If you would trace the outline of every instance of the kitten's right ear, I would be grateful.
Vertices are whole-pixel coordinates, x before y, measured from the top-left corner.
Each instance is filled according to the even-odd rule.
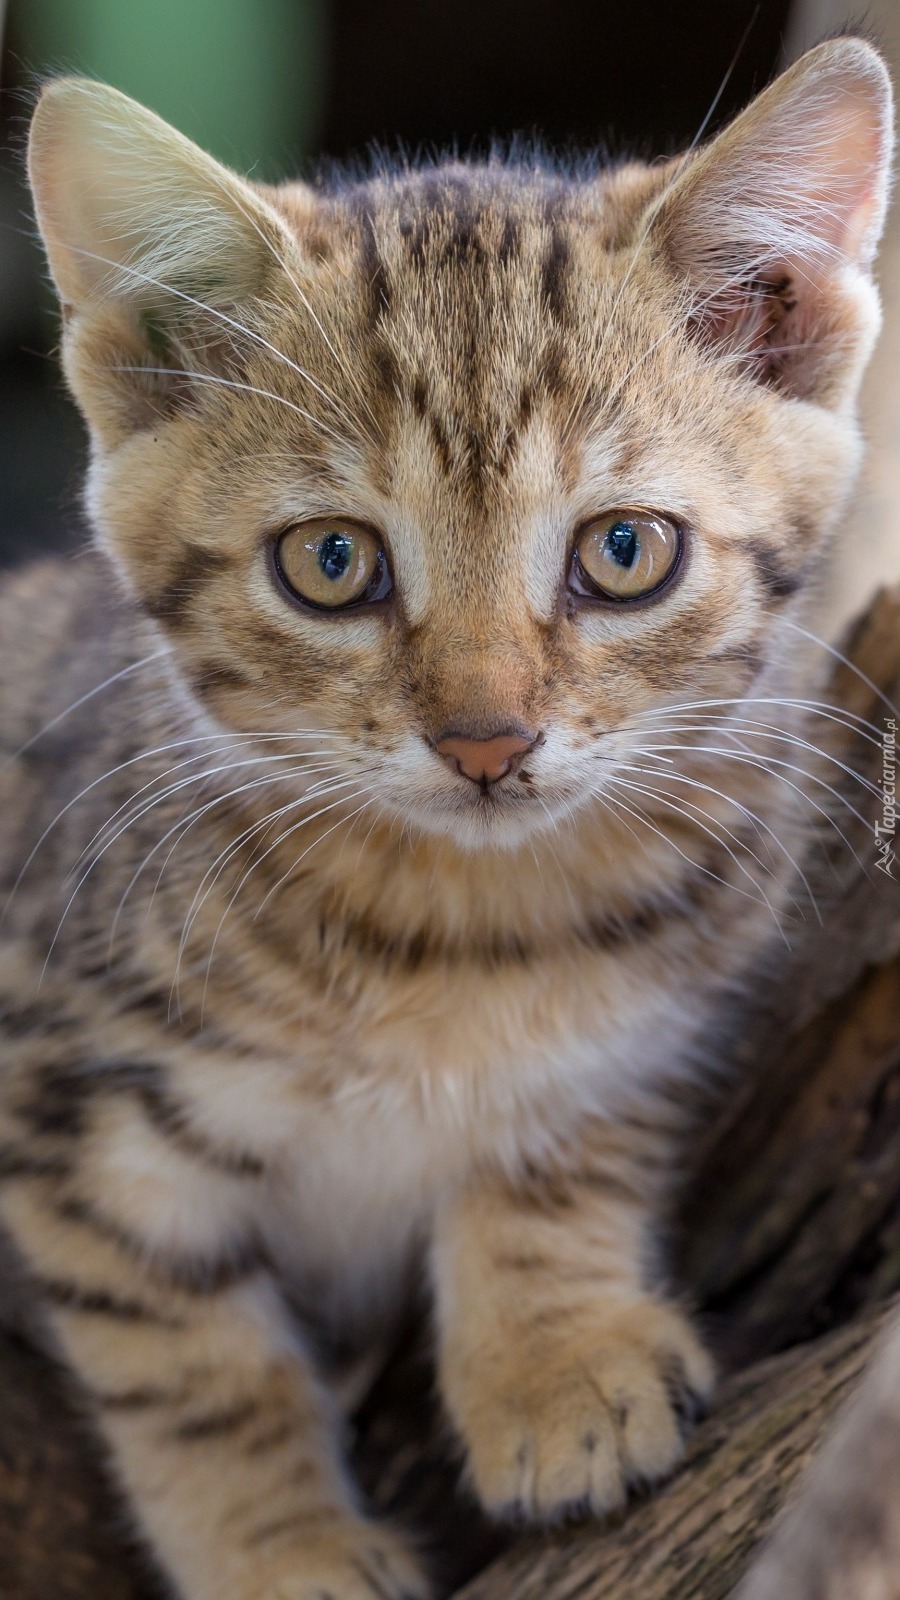
[[[887,207],[893,132],[892,90],[889,76],[879,53],[862,38],[844,37],[827,41],[806,53],[709,144],[690,157],[658,201],[651,222],[652,233],[689,291],[690,325],[710,346],[723,346],[733,359],[744,353],[749,370],[788,393],[837,404],[857,380],[877,327],[878,303],[870,274]]]
[[[170,339],[180,348],[215,344],[216,314],[243,305],[264,291],[267,279],[292,250],[293,241],[282,221],[257,192],[150,111],[108,86],[81,79],[60,79],[44,89],[33,119],[27,158],[37,217],[66,319],[66,371],[83,409],[100,434],[118,436],[139,420],[140,406],[159,399],[148,380],[129,384],[108,358],[118,352],[149,368]],[[219,314],[218,333],[228,335],[229,323]]]

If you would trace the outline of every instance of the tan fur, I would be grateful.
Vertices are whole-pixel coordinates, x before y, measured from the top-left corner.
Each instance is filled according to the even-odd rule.
[[[710,1394],[711,1363],[664,1285],[657,1232],[715,1013],[803,896],[794,867],[823,791],[790,779],[816,718],[792,702],[815,696],[813,667],[792,622],[803,617],[858,459],[855,393],[878,323],[870,266],[884,205],[891,94],[871,48],[848,39],[814,51],[705,152],[659,167],[568,175],[539,160],[387,170],[322,191],[245,185],[116,92],[74,80],[49,87],[35,114],[30,163],[39,219],[66,314],[64,367],[92,430],[87,502],[102,555],[14,578],[3,601],[14,760],[2,769],[5,876],[14,884],[6,925],[0,1200],[58,1342],[88,1392],[147,1541],[185,1600],[356,1600],[424,1594],[425,1581],[399,1537],[363,1516],[339,1461],[337,1352],[372,1352],[402,1317],[424,1269],[433,1287],[441,1388],[486,1506],[546,1521],[578,1507],[602,1513],[678,1459],[681,1417]],[[396,584],[388,606],[323,617],[294,604],[274,579],[270,547],[282,528],[314,515],[348,515],[380,530]],[[686,529],[683,566],[669,588],[640,607],[577,605],[564,586],[574,536],[592,515],[630,505],[674,516]],[[509,726],[541,736],[515,772],[484,794],[435,753],[442,734],[482,738]]]

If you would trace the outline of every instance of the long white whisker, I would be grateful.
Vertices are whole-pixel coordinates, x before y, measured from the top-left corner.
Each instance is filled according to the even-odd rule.
[[[714,828],[698,820],[695,815],[694,825],[698,827],[724,849],[740,872],[752,883],[757,890],[762,902],[768,907],[777,923],[778,919],[776,911],[764,889],[754,875]],[[668,797],[657,789],[650,789],[645,785],[637,784],[631,779],[623,779],[616,776],[615,782],[659,800],[664,805],[678,816],[683,815],[680,805],[672,797]],[[815,899],[807,882],[803,879],[812,903],[818,917]],[[760,860],[759,865],[766,871],[764,864]],[[709,791],[714,794],[719,794],[715,789]],[[748,850],[748,853],[756,859],[753,852]],[[701,808],[693,806],[695,812]],[[752,819],[754,813],[747,813]]]
[[[835,765],[845,774],[875,797],[880,797],[881,791],[864,775],[832,753],[823,749],[798,735],[767,730],[764,725],[735,719],[747,738],[751,737],[762,738],[788,745],[796,749],[803,750],[823,761]],[[651,736],[690,733],[712,734],[714,730],[727,733],[732,731],[732,719],[711,721],[707,724],[675,724],[649,730]],[[688,746],[672,744],[653,747],[662,751],[680,749],[715,753],[716,746]],[[794,766],[793,770],[807,774],[807,769]],[[771,760],[779,759],[772,755]]]
[[[115,261],[97,253],[70,244],[66,247],[74,254],[96,261],[143,283],[158,288],[201,311],[205,312],[267,350],[304,380],[314,382],[304,370],[263,336],[222,311],[155,277],[127,264]],[[344,441],[311,413],[304,413],[312,423],[340,443]],[[323,393],[324,398],[334,400]]]
[[[138,818],[130,818],[102,847],[93,857],[76,883],[63,911],[49,946],[42,969],[38,987],[40,988],[65,922],[77,896],[107,851],[116,841]],[[190,779],[182,780],[181,784],[174,787],[181,787],[190,782],[201,780],[209,773],[201,773]],[[160,802],[160,796],[142,810],[141,816]],[[226,766],[217,770],[228,771],[230,767]],[[229,797],[218,796],[218,802]],[[254,780],[255,784],[262,780]]]
[[[868,869],[859,856],[852,843],[833,815],[800,785],[772,767],[777,758],[761,756],[730,749],[715,750],[710,747],[700,746],[698,752],[715,754],[722,758],[753,766],[794,791],[805,803],[828,823],[864,873],[868,876]],[[849,809],[856,819],[866,826],[865,820],[844,795],[830,785],[818,775],[802,768],[783,763],[777,763],[797,772],[801,776],[821,786]],[[672,746],[687,753],[692,747],[682,746]],[[676,776],[668,767],[665,773],[666,778]],[[679,781],[688,782],[685,774],[677,774]],[[652,755],[654,747],[649,747],[642,754]]]
[[[233,799],[251,789],[255,790],[275,783],[292,781],[299,776],[305,781],[312,775],[339,770],[341,763],[333,762],[292,768],[254,780],[215,797],[189,813],[187,818],[182,818],[146,853],[122,895],[113,920],[109,938],[110,952],[114,943],[120,918],[130,894],[150,861],[174,833],[175,837],[162,865],[146,909],[148,914],[173,854],[196,823],[219,804]]]
[[[900,719],[900,710],[878,685],[841,651],[800,625],[785,619],[786,625],[823,649],[836,661],[850,670],[887,708],[895,719]]]
[[[246,828],[219,853],[205,871],[186,914],[180,944],[180,951],[184,950],[194,922],[199,915],[205,901],[228,862],[254,834],[267,831],[278,818],[307,804],[321,794],[330,792],[341,783],[355,783],[355,777],[343,780],[323,779],[299,796],[295,796],[282,806]]]
[[[285,275],[335,361],[340,372],[346,376],[344,365],[322,322],[289,266],[283,254],[275,248],[273,241],[268,237],[254,216],[230,192],[228,197],[245,218],[261,240]],[[356,398],[362,400],[364,409],[374,426],[376,420],[372,406],[361,385],[355,380],[353,386]],[[330,399],[345,420],[352,421],[338,405],[336,398],[327,390],[319,388],[323,398]],[[314,387],[320,388],[309,375],[303,373]]]
[[[28,869],[49,835],[68,813],[93,790],[131,766],[176,749],[223,740],[251,742],[319,737],[329,737],[319,730],[301,730],[290,734],[226,732],[186,737],[143,751],[107,770],[86,785],[63,805],[43,831],[27,856],[9,893],[6,904],[0,914],[0,921],[4,917]],[[113,813],[114,818],[132,803],[133,796]],[[157,774],[139,793],[157,781]],[[188,763],[176,763],[170,771]],[[97,832],[102,834],[107,823]],[[194,759],[205,759],[202,754]]]
[[[772,768],[782,768],[791,771],[823,788],[848,810],[863,827],[869,828],[867,820],[844,794],[819,775],[794,763],[788,762],[773,755],[745,754],[733,749],[714,746],[691,747],[682,745],[661,746],[661,749],[675,749],[686,752],[694,748],[698,753],[713,755],[744,764],[755,766],[783,782],[811,804],[815,804],[802,788]],[[827,812],[823,812],[836,828],[837,825]],[[675,775],[667,770],[667,777]],[[645,750],[650,751],[655,747],[649,746]],[[873,794],[878,795],[879,791],[875,789]]]
[[[127,831],[151,811],[181,791],[216,776],[245,768],[265,764],[298,762],[305,753],[311,756],[333,756],[336,752],[325,750],[306,752],[293,752],[280,756],[261,756],[253,758],[245,758],[237,762],[227,762],[211,767],[202,767],[197,771],[172,783],[153,795],[122,821],[104,841],[100,851],[101,855]],[[88,845],[79,858],[79,862],[90,852],[92,845]],[[101,838],[108,830],[108,824],[98,833]]]
[[[635,714],[634,722],[650,717],[667,716],[690,711],[733,706],[769,705],[809,712],[846,727],[849,732],[857,731],[861,737],[868,737],[866,730],[873,736],[868,742],[881,744],[882,732],[873,723],[844,707],[837,707],[828,702],[805,700],[801,698],[770,696],[740,696],[720,699],[713,698],[679,703],[664,707],[653,707]]]
[[[226,905],[214,934],[207,962],[201,1006],[202,1017],[216,947],[226,920],[239,894],[253,872],[271,850],[275,849],[292,833],[307,821],[311,821],[341,805],[347,805],[362,794],[368,794],[367,790],[358,790],[353,794],[341,796],[336,800],[281,834],[269,849],[251,862]],[[268,901],[295,871],[300,862],[313,847],[320,843],[340,826],[351,822],[366,809],[370,802],[367,797],[356,810],[343,817],[317,837],[270,890],[252,918],[254,922]]]
[[[668,835],[653,823],[640,806],[627,804],[618,793],[615,798],[616,804],[640,822],[672,849],[691,867],[742,897],[750,899],[755,904],[769,904],[765,898],[753,894],[721,876],[689,855]],[[776,916],[776,925],[789,948],[789,942]],[[610,784],[616,785],[618,780],[610,779]]]
[[[64,710],[55,716],[11,754],[0,765],[0,772],[4,771],[71,714],[109,687],[168,654],[167,649],[161,649],[133,663],[106,678],[103,682],[81,696]]]
[[[288,837],[305,825],[307,821],[314,820],[326,810],[333,809],[334,805],[348,803],[359,796],[371,792],[361,788],[356,794],[343,797],[322,811],[314,813],[312,818],[303,818],[284,833],[268,848],[254,865],[254,869]],[[289,869],[277,881],[267,893],[254,915],[254,922],[260,916],[271,898],[293,874],[296,869],[312,847],[312,844],[296,858]],[[332,826],[324,834],[317,837],[313,844],[318,843],[320,838],[326,837],[334,830]],[[365,804],[369,803],[367,799]]]
[[[273,401],[305,419],[313,421],[320,427],[325,427],[307,411],[281,394],[243,382],[184,368],[164,367],[153,367],[136,365],[111,365],[106,369],[113,372],[181,377],[197,382],[205,383],[235,391],[251,394]],[[339,436],[331,432],[331,437],[337,440]]]

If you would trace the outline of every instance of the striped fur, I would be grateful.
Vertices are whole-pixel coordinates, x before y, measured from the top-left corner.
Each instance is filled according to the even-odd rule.
[[[494,1512],[547,1521],[575,1508],[604,1512],[678,1460],[683,1424],[711,1391],[710,1360],[665,1286],[659,1226],[715,1014],[791,913],[811,806],[774,763],[736,756],[766,723],[790,761],[812,728],[792,701],[816,682],[798,631],[857,462],[856,388],[878,324],[870,269],[884,198],[890,91],[876,53],[849,39],[814,51],[705,151],[661,166],[566,172],[541,159],[381,170],[322,189],[246,185],[115,92],[76,81],[50,86],[37,110],[30,154],[36,205],[66,315],[64,366],[93,438],[87,499],[100,553],[18,574],[2,599],[8,726],[0,862],[11,896],[3,932],[0,1204],[57,1341],[88,1395],[144,1535],[184,1600],[397,1600],[427,1593],[421,1568],[398,1534],[364,1515],[339,1459],[341,1384],[324,1350],[378,1351],[427,1274],[432,1285],[441,1387],[482,1502]],[[278,589],[271,543],[293,520],[341,512],[382,531],[396,584],[390,604],[323,619]],[[575,529],[602,510],[634,504],[669,513],[687,529],[678,579],[641,607],[579,606],[564,584]],[[484,738],[500,725],[538,731],[518,770],[487,793],[449,769],[433,746],[449,728]]]

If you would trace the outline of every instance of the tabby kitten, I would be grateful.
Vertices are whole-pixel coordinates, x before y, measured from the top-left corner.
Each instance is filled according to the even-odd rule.
[[[91,431],[87,502],[98,554],[26,570],[9,583],[3,605],[10,760],[3,769],[3,861],[11,888],[3,961],[2,1208],[61,1351],[84,1387],[144,1537],[183,1600],[390,1600],[428,1592],[419,1563],[398,1533],[367,1518],[340,1463],[341,1352],[375,1359],[425,1277],[431,1289],[440,1387],[486,1509],[546,1522],[572,1510],[605,1512],[678,1461],[684,1411],[711,1393],[711,1362],[664,1282],[658,1241],[679,1129],[692,1107],[712,1011],[803,899],[795,867],[810,809],[789,770],[812,676],[799,623],[858,464],[855,394],[879,323],[871,266],[885,207],[891,111],[886,69],[870,45],[848,37],[813,49],[712,143],[662,165],[567,171],[539,158],[384,168],[318,188],[245,183],[117,91],[76,79],[50,84],[34,115],[29,164],[39,221],[64,312],[64,369]]]

